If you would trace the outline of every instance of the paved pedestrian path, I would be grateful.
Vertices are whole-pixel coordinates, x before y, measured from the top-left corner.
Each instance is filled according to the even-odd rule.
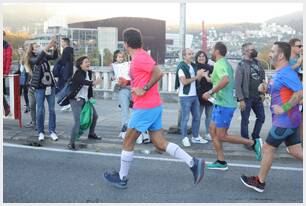
[[[91,140],[87,140],[87,134],[83,135],[78,142],[81,146],[80,150],[102,152],[121,153],[122,140],[118,137],[121,127],[120,119],[121,121],[120,109],[116,100],[111,100],[97,99],[97,102],[95,106],[99,116],[96,129],[96,133],[103,138],[99,141]],[[59,138],[58,142],[53,142],[46,134],[46,139],[42,145],[38,145],[37,136],[36,132],[30,128],[19,128],[17,121],[6,118],[3,119],[3,130],[4,142],[29,145],[59,148],[65,148],[68,143],[71,129],[73,125],[73,121],[72,112],[64,112],[60,111],[60,107],[56,106],[57,131]],[[179,134],[168,134],[168,128],[177,124],[177,113],[179,105],[176,103],[165,103],[164,106],[163,121],[163,125],[167,139],[172,142],[176,143],[183,147],[181,143],[181,138]],[[244,146],[224,143],[224,148],[226,159],[235,158],[242,159],[255,158],[255,153],[244,148]],[[206,144],[192,144],[191,147],[185,148],[187,152],[200,157],[215,157],[215,151],[212,142],[210,141]],[[160,155],[154,148],[152,144],[135,145],[135,153],[149,155]],[[229,131],[230,134],[240,134],[240,112],[236,109]],[[268,107],[266,107],[266,120],[261,132],[261,136],[264,141],[271,125],[271,114]],[[276,155],[276,158],[286,158],[293,159],[287,153],[284,145],[281,145]],[[30,122],[30,113],[26,114],[22,113],[23,124]],[[250,120],[250,132],[253,128],[255,121],[255,115],[252,113]],[[200,134],[204,137],[204,115],[202,116]],[[47,132],[48,124],[47,125],[48,116],[48,112],[46,112],[45,132]]]

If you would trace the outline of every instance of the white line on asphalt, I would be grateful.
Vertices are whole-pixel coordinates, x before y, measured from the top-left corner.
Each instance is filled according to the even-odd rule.
[[[92,152],[88,151],[73,151],[69,150],[52,148],[38,147],[28,146],[24,145],[20,145],[8,143],[4,143],[3,146],[6,147],[22,148],[27,149],[40,150],[57,152],[68,153],[88,154],[89,155],[107,156],[114,157],[121,157],[121,154],[109,153]],[[135,155],[134,158],[139,159],[156,160],[160,161],[179,162],[184,162],[182,161],[177,159],[167,158],[151,157],[145,156],[139,156]],[[303,168],[286,167],[276,166],[272,166],[272,169],[278,170],[295,171],[303,171]],[[242,164],[230,163],[227,165],[236,167],[255,168],[260,168],[260,165]],[[212,163],[210,162],[205,162],[208,163]]]

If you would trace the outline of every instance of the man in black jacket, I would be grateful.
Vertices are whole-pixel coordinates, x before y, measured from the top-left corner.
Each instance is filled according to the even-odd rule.
[[[260,138],[260,132],[263,124],[265,120],[265,116],[263,103],[261,95],[258,91],[258,86],[265,81],[265,73],[262,64],[256,59],[257,55],[257,51],[255,50],[255,46],[251,43],[246,43],[242,45],[242,49],[243,59],[239,63],[236,70],[235,79],[235,83],[236,95],[239,102],[241,113],[241,136],[248,139],[249,138],[248,127],[250,113],[252,109],[256,116],[256,120],[254,128],[252,134],[252,139]]]
[[[62,49],[63,47],[63,52],[61,58],[60,58],[58,63],[61,65],[61,75],[58,76],[58,87],[59,91],[64,87],[68,80],[72,77],[73,73],[73,72],[74,52],[72,47],[70,47],[70,42],[69,38],[62,38],[61,43]],[[62,111],[71,111],[71,107],[69,103],[67,106],[63,106],[61,110]]]

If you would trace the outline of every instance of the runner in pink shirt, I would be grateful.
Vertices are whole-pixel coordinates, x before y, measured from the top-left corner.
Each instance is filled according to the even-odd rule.
[[[156,63],[142,48],[135,50],[135,53],[131,62],[131,68],[132,86],[132,90],[136,88],[144,88],[146,84],[150,81],[151,77],[151,74],[155,67]],[[154,84],[151,89],[144,93],[144,95],[142,96],[133,95],[134,108],[137,109],[150,109],[161,105],[161,99],[158,90],[158,84]]]
[[[132,96],[134,103],[133,112],[128,124],[128,129],[124,140],[122,153],[121,154],[121,162],[120,171],[106,172],[104,174],[104,179],[115,187],[123,189],[127,188],[127,177],[130,165],[133,159],[133,153],[135,142],[141,133],[148,130],[153,144],[160,151],[166,151],[169,155],[182,160],[190,167],[194,178],[194,184],[198,184],[202,179],[204,175],[205,163],[203,159],[192,157],[177,145],[166,141],[162,127],[162,110],[163,110],[160,96],[158,90],[158,81],[162,78],[163,73],[152,58],[142,49],[142,36],[139,30],[132,28],[128,28],[123,32],[124,46],[132,58],[131,67],[131,76]]]

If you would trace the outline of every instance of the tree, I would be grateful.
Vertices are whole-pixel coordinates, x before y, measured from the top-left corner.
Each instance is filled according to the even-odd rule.
[[[25,41],[30,39],[32,37],[26,32],[16,32],[16,33],[9,31],[4,32],[6,33],[5,39],[10,43],[13,48],[13,60],[18,60],[19,58],[18,52],[18,48],[24,48],[24,45]]]
[[[105,48],[103,54],[104,52],[103,61],[103,66],[109,66],[112,62],[112,54],[109,49]]]
[[[91,54],[89,56],[91,60],[91,64],[97,66],[101,65],[100,64],[100,54],[98,48],[95,48]]]
[[[82,56],[85,56],[85,50],[86,49],[82,48],[77,51],[79,52],[75,52],[74,56],[75,54],[75,60],[76,60]]]
[[[269,55],[270,49],[271,51],[272,44],[269,44],[265,46],[259,51],[258,59],[262,61],[263,63],[264,61],[264,65],[267,65],[267,69],[270,65],[271,66],[269,62],[270,62]],[[271,67],[270,69],[275,69]]]

